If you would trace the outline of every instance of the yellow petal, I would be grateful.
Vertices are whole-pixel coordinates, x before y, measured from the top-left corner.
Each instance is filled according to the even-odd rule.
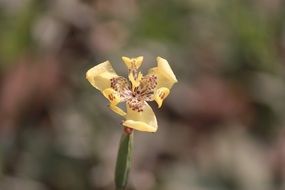
[[[176,76],[174,74],[167,60],[160,57],[157,57],[157,67],[153,68],[149,70],[149,74],[153,74],[157,76],[158,78],[158,82],[157,89],[162,88],[160,87],[165,87],[169,89],[169,90],[172,88],[173,84],[177,82]]]
[[[129,70],[132,66],[133,64],[137,70],[141,65],[143,61],[143,56],[140,56],[135,58],[122,57],[122,59],[126,65]]]
[[[123,125],[127,127],[135,129],[140,131],[149,132],[156,132],[158,127],[156,117],[151,107],[145,102],[144,103],[143,111],[141,112],[136,111],[132,110],[127,104],[127,110],[126,121],[123,122]]]
[[[109,107],[111,110],[118,114],[122,116],[125,116],[126,114],[126,112],[125,112],[120,108],[118,106],[110,104]]]
[[[105,61],[105,62],[95,66],[87,71],[86,76],[86,78],[91,84],[93,86],[97,89],[101,91],[105,90],[105,89],[110,87],[110,79],[118,76],[111,65],[109,61]]]
[[[155,92],[155,96],[154,98],[157,103],[159,108],[161,107],[164,99],[169,95],[170,91],[168,88],[162,87],[160,88]]]
[[[116,105],[121,102],[121,99],[119,93],[115,91],[115,90],[111,88],[106,88],[108,89],[103,90],[103,92],[102,92],[105,97],[109,100],[111,105]]]
[[[106,89],[102,92],[103,94],[110,102],[109,108],[116,113],[122,116],[125,116],[126,114],[127,113],[122,110],[122,109],[117,106],[117,104],[121,102],[121,100],[120,96],[118,92],[111,88],[108,88]]]

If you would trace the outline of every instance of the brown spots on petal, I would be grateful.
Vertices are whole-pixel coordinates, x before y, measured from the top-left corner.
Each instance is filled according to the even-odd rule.
[[[143,112],[144,101],[140,100],[137,98],[130,98],[127,103],[130,108],[134,111],[141,112]]]
[[[128,99],[132,92],[131,91],[131,87],[129,82],[126,78],[122,77],[115,77],[111,79],[110,80],[110,84],[111,88],[112,88],[119,93],[120,97],[123,101],[126,101]]]
[[[108,97],[110,101],[114,101],[116,98],[113,94],[109,94],[111,95],[108,95]]]
[[[140,85],[134,88],[132,92],[131,87],[131,85],[129,81],[123,77],[115,77],[111,79],[110,80],[111,84],[111,88],[112,88],[117,92],[119,93],[120,97],[123,101],[127,101],[128,106],[134,111],[141,112],[143,112],[144,102],[145,101],[152,101],[154,98],[154,91],[157,85],[157,76],[153,75],[147,75],[141,78]],[[132,67],[128,70],[133,74],[134,78],[138,76],[138,73],[136,69]],[[109,99],[112,101],[116,98],[114,97],[109,95]],[[167,95],[161,93],[162,99]]]
[[[140,95],[141,98],[147,101],[151,101],[153,99],[154,89],[156,88],[157,84],[157,76],[153,75],[148,75],[144,77],[143,77],[140,83],[140,86],[136,89],[136,93]]]
[[[166,94],[163,92],[162,91],[159,95],[160,98],[163,99],[164,99]]]

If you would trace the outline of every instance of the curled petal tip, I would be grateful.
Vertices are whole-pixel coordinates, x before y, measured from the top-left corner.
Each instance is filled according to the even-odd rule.
[[[167,60],[159,56],[156,58],[157,62],[160,61],[167,61]]]
[[[144,58],[143,56],[139,56],[135,58],[136,62],[142,62]]]
[[[140,131],[149,132],[156,132],[157,130],[157,121],[154,113],[151,107],[145,102],[144,103],[143,111],[141,112],[136,111],[132,110],[128,105],[127,108],[127,112],[126,119],[123,124],[124,126],[135,129]]]
[[[158,105],[159,110],[160,109],[162,105],[162,103],[157,103]]]
[[[151,126],[146,123],[145,123],[141,121],[140,121],[127,120],[123,122],[123,126],[131,128],[137,130],[145,132],[156,132],[157,130],[157,126],[153,127],[155,126]]]
[[[127,67],[128,68],[132,67],[131,66],[131,59],[129,57],[123,56],[122,59],[125,64]]]
[[[130,58],[125,56],[122,56],[122,60],[125,61],[130,61]]]
[[[131,58],[124,56],[122,58],[123,61],[129,69],[134,66],[135,66],[136,69],[138,69],[141,65],[143,61],[143,56],[139,56],[135,58]]]
[[[134,59],[135,60],[135,64],[136,68],[139,68],[142,64],[143,60],[143,56],[140,56]]]
[[[172,70],[172,69],[169,64],[167,60],[163,58],[159,57],[157,57],[158,70],[162,73],[164,73],[165,76],[169,79],[171,79],[169,80],[173,83],[179,82],[178,81],[175,75]]]
[[[93,67],[86,72],[86,78],[90,83],[93,86],[97,89],[101,91],[109,87],[110,83],[110,79],[116,76],[118,76],[117,75],[109,61],[105,61],[105,62],[99,64]]]

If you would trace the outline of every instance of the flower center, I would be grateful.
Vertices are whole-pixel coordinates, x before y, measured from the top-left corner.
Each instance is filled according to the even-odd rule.
[[[143,111],[144,101],[150,101],[154,100],[154,91],[157,85],[157,76],[153,75],[147,75],[143,77],[142,77],[137,87],[132,88],[130,82],[126,79],[123,77],[116,77],[111,79],[111,88],[112,88],[117,92],[118,92],[122,101],[126,101],[128,105],[131,109],[135,111],[141,112]]]

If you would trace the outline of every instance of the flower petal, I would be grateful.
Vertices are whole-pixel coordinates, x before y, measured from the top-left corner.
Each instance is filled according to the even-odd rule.
[[[156,76],[152,74],[142,77],[142,78],[138,87],[138,88],[135,89],[135,92],[141,96],[139,97],[145,101],[153,101],[154,99],[154,93],[156,89],[157,83],[157,76]]]
[[[115,90],[117,92],[118,92],[122,101],[125,101],[132,95],[131,86],[129,82],[126,78],[120,76],[118,77],[112,78],[111,81],[111,88]]]
[[[118,92],[111,88],[108,88],[106,89],[102,92],[105,97],[110,101],[110,104],[115,105],[116,105],[121,102],[121,100],[120,96]]]
[[[157,67],[150,69],[148,74],[153,74],[157,76],[158,78],[158,82],[157,89],[162,88],[160,87],[165,87],[169,89],[171,89],[174,83],[178,82],[177,81],[176,77],[173,72],[167,60],[160,57],[157,57]]]
[[[158,89],[157,90],[155,94],[154,100],[157,102],[159,108],[161,107],[164,99],[169,95],[170,91],[168,88],[162,87]]]
[[[172,87],[177,81],[176,77],[173,72],[167,60],[160,57],[157,57],[157,67],[155,67],[149,70],[148,75],[152,74],[153,75],[157,76],[157,85],[155,90],[154,91],[154,99],[157,103],[159,108],[160,108],[162,104],[164,99],[168,96]]]
[[[108,88],[106,89],[102,92],[103,94],[110,102],[109,108],[116,113],[122,116],[125,116],[126,114],[126,112],[122,110],[122,109],[117,106],[118,103],[122,102],[122,100],[118,92],[116,91],[112,88]]]
[[[109,107],[110,109],[119,115],[124,116],[126,115],[126,112],[122,110],[122,109],[115,105],[110,104]]]
[[[141,65],[143,61],[143,56],[140,56],[135,58],[122,57],[122,59],[126,65],[128,69],[132,68],[134,65],[137,70]]]
[[[112,66],[109,61],[106,61],[102,63],[95,66],[87,71],[86,75],[86,79],[91,83],[91,85],[102,92],[111,86],[111,79],[118,76],[114,70]]]
[[[123,122],[123,125],[127,127],[135,129],[140,131],[149,132],[156,132],[158,127],[156,117],[151,107],[145,102],[144,103],[143,111],[140,112],[132,110],[127,104],[127,110],[126,121]]]

